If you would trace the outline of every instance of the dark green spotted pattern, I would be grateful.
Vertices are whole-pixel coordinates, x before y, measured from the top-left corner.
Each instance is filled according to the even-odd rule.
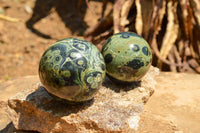
[[[150,48],[148,44],[143,38],[136,34],[131,32],[123,32],[114,35],[109,38],[108,38],[103,47],[102,52],[106,65],[106,71],[109,76],[120,81],[124,82],[128,82],[139,81],[147,72],[151,65],[152,59],[152,54]]]
[[[100,52],[94,45],[89,42],[85,40],[74,38],[68,38],[59,41],[51,45],[45,52],[42,57],[40,61],[39,68],[39,76],[42,83],[45,87],[47,91],[61,98],[65,99],[69,101],[78,102],[84,101],[92,99],[95,93],[97,92],[103,81],[105,76],[105,65],[104,60]]]

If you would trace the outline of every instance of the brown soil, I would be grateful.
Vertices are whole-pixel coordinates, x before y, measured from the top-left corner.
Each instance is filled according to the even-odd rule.
[[[13,78],[21,76],[37,74],[38,72],[38,66],[40,58],[47,47],[51,44],[60,39],[71,37],[82,37],[83,33],[88,27],[96,24],[101,15],[102,3],[97,1],[91,1],[90,4],[92,9],[95,9],[95,14],[90,11],[86,6],[83,0],[79,7],[78,0],[69,1],[63,0],[50,1],[36,0],[36,5],[34,0],[0,0],[0,14],[8,16],[14,18],[20,19],[20,22],[11,22],[0,19],[0,78],[0,82]],[[47,39],[43,37],[43,36],[36,32],[36,34],[30,31],[34,30],[27,28],[26,24],[27,22],[29,26],[33,23],[35,23],[34,28],[38,31],[47,36],[51,36],[51,39]],[[110,8],[109,8],[112,3],[108,4],[106,12],[108,12]],[[33,13],[28,10],[32,9]],[[31,19],[32,15],[33,14],[33,19]],[[37,23],[37,18],[39,18]],[[52,9],[49,11],[47,10]]]

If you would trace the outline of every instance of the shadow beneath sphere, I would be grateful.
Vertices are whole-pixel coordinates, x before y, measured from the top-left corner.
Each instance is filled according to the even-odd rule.
[[[141,81],[131,82],[124,82],[117,80],[113,78],[108,75],[106,75],[106,77],[103,83],[103,86],[107,87],[108,88],[109,88],[117,93],[120,93],[122,91],[126,92],[135,89],[133,88],[141,87]]]
[[[39,89],[32,93],[27,96],[26,100],[33,104],[34,105],[36,105],[36,108],[39,109],[40,109],[46,112],[50,112],[52,114],[56,116],[67,116],[71,114],[72,113],[76,113],[82,110],[84,110],[91,106],[93,103],[93,99],[88,101],[82,102],[70,102],[64,99],[62,99],[51,94],[47,92],[45,88],[42,86],[40,86]]]

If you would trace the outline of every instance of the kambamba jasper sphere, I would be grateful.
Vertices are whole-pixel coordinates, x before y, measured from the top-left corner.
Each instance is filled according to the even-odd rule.
[[[103,47],[102,52],[106,65],[106,71],[109,76],[115,80],[115,79],[119,81],[125,82],[129,82],[138,81],[146,74],[151,65],[152,59],[152,55],[151,50],[148,44],[143,38],[136,34],[131,32],[123,32],[114,35],[109,38],[108,38]]]
[[[92,99],[95,93],[97,92],[103,81],[105,76],[105,65],[104,60],[100,52],[94,45],[87,41],[82,39],[72,38],[69,38],[58,41],[50,46],[44,53],[40,61],[39,68],[39,76],[42,83],[45,87],[47,91],[54,95],[72,102],[77,102],[86,101]]]

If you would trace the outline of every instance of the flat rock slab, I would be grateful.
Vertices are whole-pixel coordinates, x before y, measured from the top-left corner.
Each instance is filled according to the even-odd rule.
[[[200,131],[200,74],[183,73],[161,72],[156,78],[157,83],[155,92],[144,107],[144,113],[142,113],[140,123],[140,128],[138,129],[138,133],[156,133],[160,132],[165,133],[199,133]]]
[[[143,106],[154,92],[156,83],[154,79],[155,75],[158,75],[159,72],[157,68],[151,67],[150,71],[148,72],[142,80],[142,82],[131,85],[131,87],[117,86],[113,84],[107,79],[93,100],[86,102],[78,104],[70,104],[66,101],[58,98],[48,93],[45,89],[40,83],[35,87],[25,89],[9,99],[8,102],[8,112],[9,116],[13,123],[16,129],[21,130],[36,131],[44,133],[71,132],[83,133],[92,132],[133,132],[137,130],[140,119],[140,114],[144,111]]]

